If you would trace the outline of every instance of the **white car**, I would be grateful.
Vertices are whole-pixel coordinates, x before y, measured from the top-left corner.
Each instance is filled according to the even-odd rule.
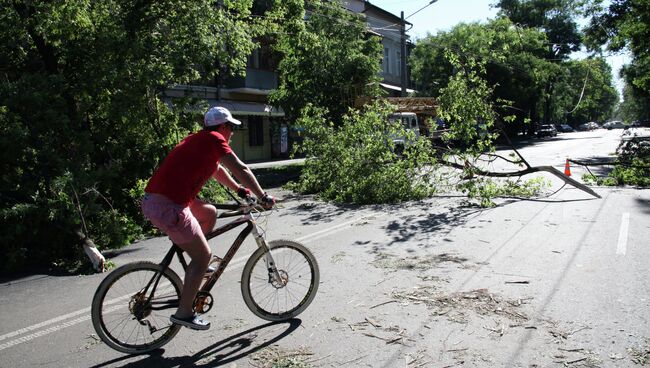
[[[389,115],[389,121],[394,122],[401,122],[403,127],[406,132],[412,132],[416,140],[420,137],[420,130],[418,118],[416,114],[412,112],[400,112]],[[414,143],[408,137],[404,136],[396,136],[392,138],[395,147],[395,151],[400,154],[402,153],[407,146]]]

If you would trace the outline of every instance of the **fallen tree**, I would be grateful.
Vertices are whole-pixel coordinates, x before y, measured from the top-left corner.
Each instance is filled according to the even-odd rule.
[[[525,159],[518,150],[511,145],[511,148],[519,158],[517,161],[509,159],[494,153],[486,153],[480,154],[490,157],[494,159],[501,159],[507,162],[517,165],[525,165],[524,169],[515,171],[503,172],[488,171],[480,168],[475,164],[466,159],[461,163],[456,162],[444,157],[439,157],[438,162],[446,166],[462,170],[466,172],[468,178],[477,175],[488,177],[503,178],[517,177],[521,178],[525,175],[541,172],[547,172],[557,177],[562,180],[567,184],[571,185],[597,198],[601,198],[601,196],[584,184],[579,182],[552,166],[531,166]],[[441,152],[445,150],[441,147],[436,147]]]

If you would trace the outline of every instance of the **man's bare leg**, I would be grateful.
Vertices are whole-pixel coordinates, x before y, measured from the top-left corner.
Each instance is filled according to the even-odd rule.
[[[193,316],[193,303],[197,292],[199,288],[211,257],[211,251],[207,242],[203,234],[201,234],[188,243],[177,245],[182,249],[190,256],[191,260],[186,270],[181,298],[179,302],[179,306],[175,316],[182,319]]]

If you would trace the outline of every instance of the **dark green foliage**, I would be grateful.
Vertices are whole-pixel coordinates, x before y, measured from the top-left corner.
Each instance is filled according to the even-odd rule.
[[[646,0],[612,0],[606,8],[602,7],[603,0],[596,0],[596,5],[589,10],[592,16],[590,26],[586,29],[590,47],[596,49],[605,43],[610,50],[617,51],[627,49],[631,52],[633,61],[623,73],[628,83],[638,89],[650,94],[650,26],[650,3]]]
[[[508,18],[516,25],[528,28],[540,30],[546,34],[548,40],[547,49],[549,59],[566,59],[571,52],[578,51],[582,43],[582,36],[579,30],[576,20],[582,5],[583,1],[579,0],[499,0],[494,6],[500,9],[499,14]]]
[[[625,80],[624,101],[622,107],[622,116],[629,121],[650,119],[650,26],[650,1],[644,0],[613,0],[603,7],[603,0],[594,0],[595,5],[590,8],[591,21],[586,31],[589,46],[597,52],[600,52],[602,47],[606,45],[607,49],[614,52],[629,51],[632,57],[632,61],[621,70],[621,75]]]
[[[624,99],[619,106],[620,118],[627,122],[640,121],[650,121],[650,93],[634,87],[626,82],[623,91],[623,97]]]
[[[527,28],[515,25],[508,18],[500,18],[484,24],[475,23],[458,25],[448,32],[444,32],[419,40],[412,56],[413,75],[417,82],[421,94],[440,97],[444,88],[455,79],[456,75],[466,73],[466,60],[474,60],[482,64],[485,72],[480,75],[492,89],[490,100],[497,115],[495,126],[512,136],[532,130],[533,124],[542,122],[579,124],[589,120],[601,121],[610,117],[617,100],[617,95],[612,82],[611,70],[603,58],[592,58],[578,61],[566,60],[553,60],[548,55],[548,39],[545,33],[534,28]],[[503,125],[506,116],[511,116],[513,120]],[[447,54],[453,54],[460,64],[449,58]]]
[[[112,1],[19,2],[0,0],[0,71],[0,126],[2,149],[0,156],[0,225],[3,230],[1,237],[0,272],[16,271],[24,266],[47,264],[56,259],[72,260],[82,255],[78,230],[89,237],[101,248],[121,247],[142,235],[142,227],[146,225],[139,212],[138,200],[144,184],[161,158],[190,131],[197,128],[195,115],[183,112],[190,99],[181,102],[172,109],[160,99],[161,93],[169,85],[213,78],[214,60],[219,59],[225,70],[232,73],[241,71],[254,44],[252,40],[262,28],[247,17],[252,1],[227,2],[219,7],[210,1],[187,2],[183,1],[128,2]]]

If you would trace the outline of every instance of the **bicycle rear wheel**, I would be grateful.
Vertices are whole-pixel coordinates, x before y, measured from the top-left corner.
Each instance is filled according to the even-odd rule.
[[[283,281],[280,285],[267,268],[265,250],[261,248],[257,249],[248,260],[243,270],[241,286],[243,299],[250,310],[260,318],[271,321],[280,321],[292,318],[296,316],[306,309],[313,300],[317,292],[319,281],[319,269],[316,259],[306,247],[299,243],[287,240],[277,240],[269,242],[268,246],[278,271]]]
[[[142,261],[129,264],[120,267],[111,272],[100,284],[94,296],[91,311],[93,325],[99,337],[110,347],[121,352],[131,354],[142,354],[158,348],[170,341],[180,331],[180,326],[173,324],[168,320],[170,316],[178,306],[182,288],[182,282],[176,273],[170,269],[166,268],[157,285],[152,298],[148,301],[154,283],[149,286],[148,290],[144,290],[150,282],[163,267],[151,262]]]

